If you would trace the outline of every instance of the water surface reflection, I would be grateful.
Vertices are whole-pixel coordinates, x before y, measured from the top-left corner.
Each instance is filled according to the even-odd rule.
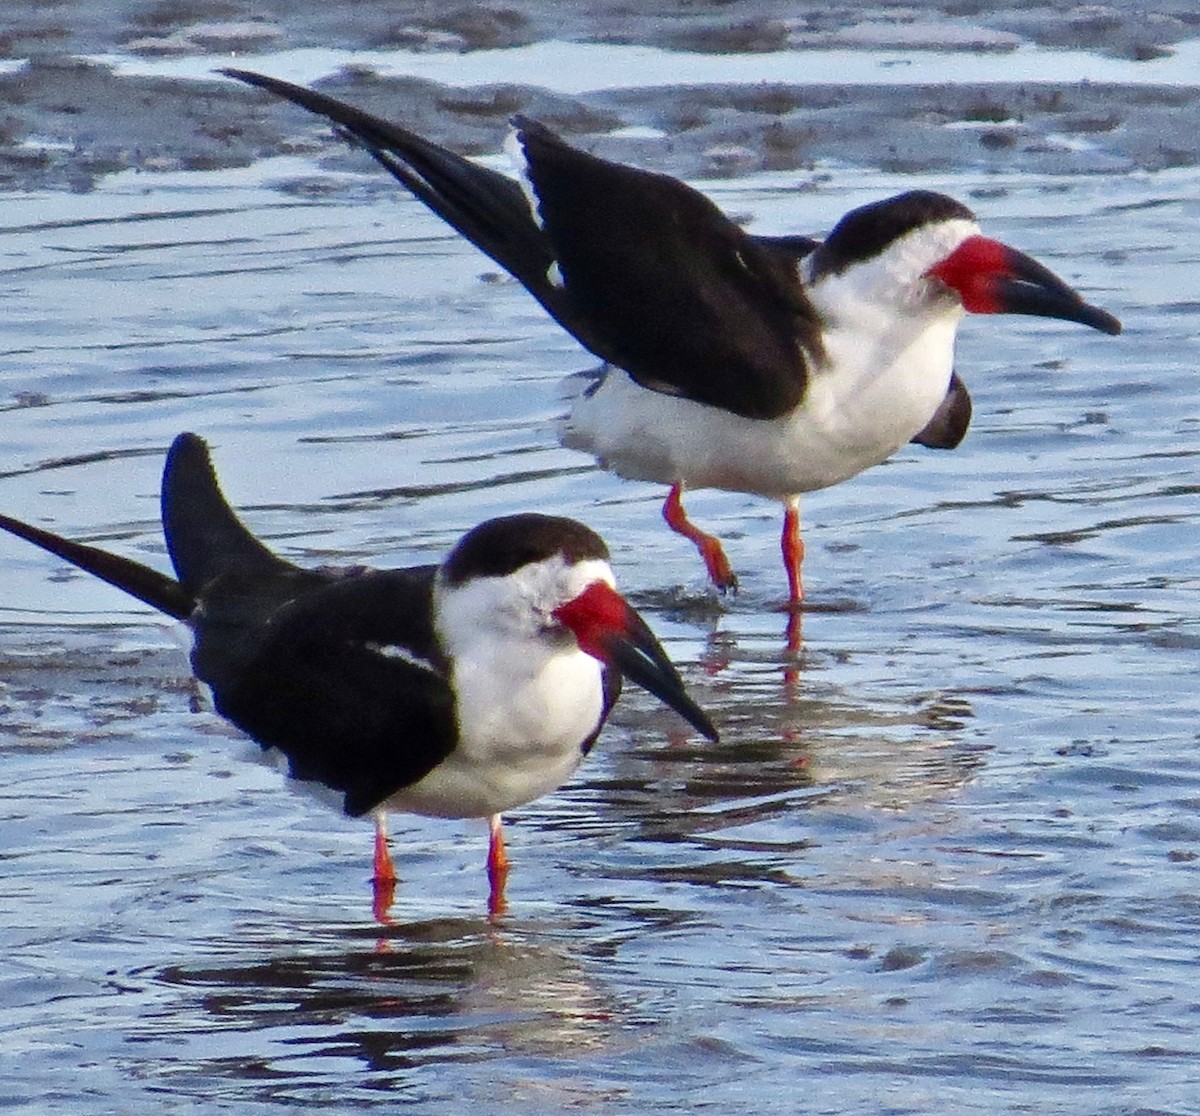
[[[1096,1111],[1192,1112],[1200,781],[1197,773],[1195,368],[1196,172],[1100,181],[1002,173],[921,178],[823,167],[798,189],[795,173],[707,184],[725,210],[753,213],[762,231],[818,230],[845,207],[919,184],[971,198],[996,233],[1037,255],[1128,321],[1122,349],[1036,322],[966,323],[958,357],[977,404],[972,434],[953,455],[904,451],[891,463],[804,503],[813,601],[798,649],[788,652],[774,506],[726,494],[696,493],[695,517],[726,540],[743,582],[737,598],[710,599],[687,547],[660,528],[660,489],[618,481],[554,444],[558,381],[585,359],[518,289],[479,278],[480,261],[391,192],[347,173],[329,195],[299,195],[287,184],[324,174],[300,157],[223,174],[117,176],[87,196],[0,197],[0,271],[7,279],[0,508],[165,566],[156,508],[160,454],[181,428],[213,439],[230,496],[267,540],[297,561],[409,563],[436,556],[470,523],[520,506],[583,516],[613,543],[619,576],[724,732],[721,746],[698,745],[634,692],[575,782],[512,816],[511,915],[485,921],[481,829],[412,818],[397,824],[398,925],[380,930],[370,922],[369,830],[284,787],[280,775],[196,703],[177,641],[118,596],[18,545],[0,546],[0,896],[0,1008],[9,1024],[0,1091],[16,1107],[139,1112],[392,1107],[410,1101],[427,1113],[563,1111],[676,1112],[702,1103],[720,1111],[1078,1112],[1081,1086],[1107,1084]]]

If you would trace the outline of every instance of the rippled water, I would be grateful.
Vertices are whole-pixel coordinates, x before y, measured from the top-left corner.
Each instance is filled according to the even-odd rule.
[[[732,494],[694,494],[692,514],[724,537],[744,589],[722,606],[710,600],[693,553],[659,525],[660,489],[618,481],[553,443],[559,377],[589,361],[521,290],[379,176],[329,175],[303,160],[276,160],[239,173],[117,176],[92,194],[0,197],[2,509],[133,556],[165,564],[155,507],[162,451],[182,428],[210,437],[228,495],[272,544],[297,561],[427,561],[479,518],[518,508],[556,508],[589,520],[614,546],[619,574],[725,733],[718,747],[685,737],[651,700],[630,692],[599,748],[569,787],[511,816],[511,914],[485,920],[484,827],[397,817],[393,845],[403,878],[393,928],[369,919],[369,829],[288,788],[229,727],[195,707],[177,636],[120,596],[18,542],[0,540],[0,764],[2,1095],[9,1110],[95,1112],[342,1110],[414,1103],[424,1112],[883,1112],[1196,1113],[1200,822],[1197,669],[1195,295],[1200,174],[1190,170],[1112,180],[958,175],[933,182],[837,168],[705,186],[728,211],[754,214],[760,231],[823,230],[852,203],[924,183],[971,200],[990,232],[1038,256],[1127,323],[1122,339],[1024,318],[968,321],[958,365],[977,402],[972,435],[954,454],[911,449],[853,482],[807,499],[809,612],[798,672],[785,651],[776,507]]]

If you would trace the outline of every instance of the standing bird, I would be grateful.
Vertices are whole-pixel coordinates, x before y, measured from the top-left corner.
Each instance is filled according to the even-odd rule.
[[[805,237],[748,235],[703,195],[676,179],[598,158],[572,148],[535,120],[516,116],[516,153],[524,162],[520,181],[489,170],[386,121],[313,90],[244,70],[221,71],[330,119],[425,204],[522,283],[559,323],[608,365],[578,397],[561,433],[564,445],[587,452],[618,475],[671,485],[663,510],[667,524],[697,545],[713,584],[729,590],[737,581],[719,541],[690,523],[681,504],[684,487],[708,487],[778,498],[785,506],[782,547],[793,611],[803,599],[799,494],[839,483],[882,461],[910,440],[937,448],[956,447],[970,422],[970,395],[952,370],[955,333],[963,313],[1016,313],[1065,319],[1116,335],[1122,326],[1029,256],[982,235],[973,212],[950,196],[913,190],[848,212],[822,243]]]
[[[221,494],[204,440],[187,433],[177,436],[167,456],[162,485],[162,522],[175,577],[0,514],[0,526],[188,624],[193,633],[192,665],[197,678],[211,687],[216,710],[267,749],[276,748],[288,758],[290,775],[341,791],[347,815],[374,814],[376,825],[374,876],[376,916],[384,920],[397,877],[387,847],[385,814],[392,809],[433,816],[490,818],[490,911],[503,911],[507,868],[500,814],[560,787],[571,776],[594,743],[627,677],[649,690],[711,740],[718,739],[711,721],[687,694],[680,677],[642,618],[617,592],[606,546],[593,531],[572,519],[525,513],[488,520],[465,534],[442,564],[378,571],[361,567],[302,569],[274,555],[241,522]]]

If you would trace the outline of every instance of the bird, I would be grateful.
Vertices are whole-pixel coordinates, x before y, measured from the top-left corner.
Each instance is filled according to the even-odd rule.
[[[785,506],[781,548],[788,581],[787,609],[798,610],[804,598],[800,494],[838,484],[885,460],[910,440],[932,448],[954,449],[964,437],[971,419],[970,393],[953,368],[956,329],[964,313],[1033,315],[1072,321],[1115,336],[1122,325],[1030,256],[983,234],[974,212],[948,195],[920,188],[862,205],[844,214],[826,237],[749,235],[705,195],[674,177],[603,159],[571,146],[538,120],[512,117],[518,177],[509,177],[324,93],[244,69],[226,68],[220,73],[281,97],[333,122],[339,134],[363,148],[403,186],[522,284],[555,320],[605,364],[576,388],[559,439],[622,477],[670,485],[662,512],[668,526],[694,543],[716,588],[735,589],[738,580],[719,540],[691,523],[682,502],[685,489],[712,488],[777,499]]]
[[[374,911],[385,922],[397,879],[388,847],[386,816],[390,809],[443,818],[489,818],[489,912],[502,913],[508,866],[500,815],[555,789],[569,778],[595,743],[627,678],[654,694],[711,741],[719,738],[713,723],[688,694],[682,679],[642,617],[617,590],[606,544],[595,532],[571,518],[522,512],[486,520],[465,533],[441,563],[383,570],[360,566],[301,568],[274,554],[244,525],[222,494],[204,438],[183,432],[169,446],[161,486],[161,523],[175,576],[2,514],[0,528],[48,551],[188,626],[192,635],[191,664],[196,678],[210,688],[215,710],[262,746],[285,755],[291,777],[339,791],[345,814],[375,818]]]

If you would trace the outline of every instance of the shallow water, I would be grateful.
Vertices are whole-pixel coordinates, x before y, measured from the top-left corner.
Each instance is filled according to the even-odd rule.
[[[369,829],[290,789],[232,729],[195,707],[178,636],[119,595],[19,542],[0,540],[0,671],[3,894],[0,1091],[11,1111],[343,1110],[415,1103],[421,1111],[792,1112],[1197,1112],[1195,941],[1200,925],[1196,526],[1197,171],[1109,179],[966,175],[921,179],[839,168],[705,185],[721,205],[767,231],[825,230],[852,203],[925,184],[971,200],[989,232],[1041,258],[1127,324],[1121,339],[1029,319],[972,319],[961,330],[959,367],[977,403],[971,436],[954,454],[908,449],[887,465],[805,502],[810,610],[798,665],[785,651],[777,508],[745,496],[695,493],[692,514],[726,539],[743,591],[723,604],[710,600],[694,555],[659,524],[660,488],[618,481],[553,443],[559,377],[590,362],[523,292],[378,175],[330,174],[299,158],[237,172],[114,176],[93,193],[0,197],[0,275],[5,297],[0,508],[162,565],[156,498],[163,450],[182,428],[208,436],[228,495],[270,543],[296,561],[429,561],[479,518],[519,508],[553,508],[585,518],[611,541],[620,577],[724,732],[719,747],[693,740],[650,699],[631,691],[577,779],[511,817],[510,915],[485,920],[484,827],[396,817],[392,841],[403,878],[392,928],[369,919]]]

